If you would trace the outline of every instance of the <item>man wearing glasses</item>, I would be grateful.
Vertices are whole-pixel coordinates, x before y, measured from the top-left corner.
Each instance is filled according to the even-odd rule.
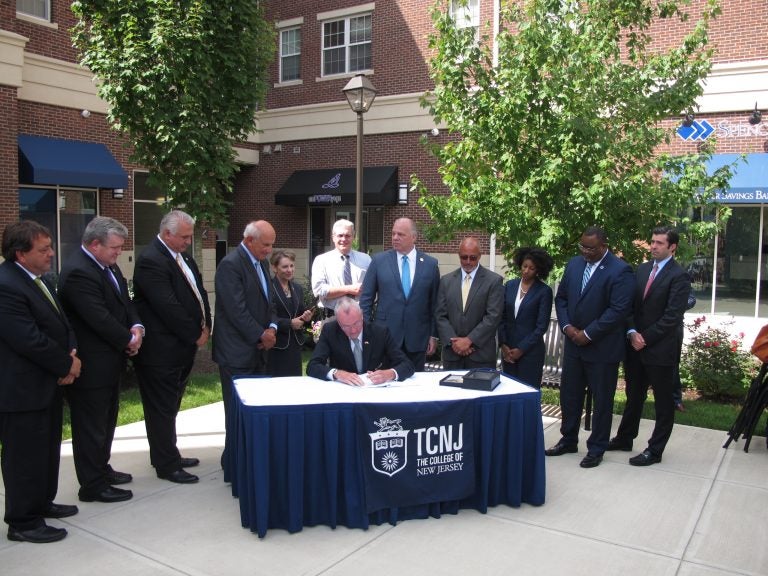
[[[481,266],[479,262],[481,253],[478,238],[468,237],[461,242],[459,249],[460,268],[442,277],[439,286],[436,313],[437,329],[442,348],[442,361],[444,369],[496,368],[498,353],[496,334],[500,322],[504,304],[503,280],[501,276]]]
[[[632,309],[635,279],[631,267],[608,250],[606,232],[598,227],[590,227],[585,230],[578,245],[581,255],[571,259],[567,265],[555,298],[555,305],[559,327],[566,336],[560,395],[562,413],[561,438],[556,445],[546,450],[547,457],[578,452],[578,436],[585,391],[589,385],[594,401],[592,432],[587,441],[587,454],[579,465],[584,468],[598,467],[608,446],[611,431],[613,402],[618,376],[618,367],[625,354],[625,322]]]
[[[311,278],[312,290],[315,297],[319,298],[319,304],[325,313],[325,317],[333,316],[335,307],[340,298],[346,296],[357,299],[360,294],[362,282],[371,260],[370,255],[351,249],[356,235],[354,225],[350,220],[340,219],[334,223],[332,231],[332,238],[335,248],[316,257],[312,263]]]

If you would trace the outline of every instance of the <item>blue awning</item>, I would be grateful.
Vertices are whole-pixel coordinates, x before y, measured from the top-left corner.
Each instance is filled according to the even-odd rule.
[[[128,188],[128,176],[105,145],[99,143],[24,135],[18,135],[19,161],[19,184],[36,184],[69,186],[93,188]]]
[[[715,154],[707,164],[707,172],[710,176],[719,168],[738,161],[735,167],[728,191],[717,192],[717,201],[723,203],[768,203],[768,153],[755,153],[745,155],[746,161],[740,161],[741,155],[737,154]]]

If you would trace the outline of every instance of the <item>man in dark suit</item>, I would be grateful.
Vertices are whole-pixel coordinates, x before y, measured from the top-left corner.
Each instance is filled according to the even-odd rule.
[[[117,265],[117,260],[128,233],[125,226],[113,218],[97,217],[88,223],[83,235],[81,249],[74,252],[63,266],[59,281],[59,296],[77,337],[79,354],[84,366],[83,374],[66,391],[71,415],[73,452],[75,467],[80,486],[79,497],[81,501],[118,502],[130,499],[133,492],[112,486],[131,482],[131,474],[113,470],[109,463],[119,404],[119,387],[127,356],[136,356],[141,345],[144,331],[129,295],[126,281]]]
[[[194,483],[199,478],[183,469],[199,464],[198,458],[182,458],[176,445],[176,419],[198,348],[206,344],[210,334],[211,318],[207,295],[197,263],[184,251],[191,245],[194,231],[194,219],[183,211],[175,210],[165,215],[160,224],[159,235],[143,251],[137,260],[134,278],[135,306],[146,328],[146,335],[139,354],[135,358],[136,371],[145,413],[145,421],[150,449],[150,458],[158,477],[177,483]]]
[[[647,447],[643,452],[629,459],[630,465],[645,466],[660,462],[673,428],[675,409],[674,393],[675,381],[675,370],[679,363],[683,320],[690,291],[690,277],[673,258],[679,242],[679,234],[674,228],[663,226],[653,229],[650,249],[652,260],[642,264],[637,268],[633,314],[628,318],[627,345],[625,368],[627,403],[616,435],[609,443],[607,450],[631,451],[634,439],[638,434],[643,405],[647,397],[648,387],[652,386],[654,392],[655,426]]]
[[[590,387],[594,402],[592,432],[587,441],[588,452],[579,465],[587,469],[598,466],[608,445],[612,420],[613,401],[617,382],[619,362],[624,358],[624,328],[626,318],[631,311],[634,286],[634,276],[630,266],[607,250],[607,234],[599,227],[590,227],[582,234],[579,246],[582,255],[571,259],[567,265],[555,298],[555,304],[559,327],[566,335],[560,396],[562,409],[561,440],[545,452],[547,456],[557,456],[578,451],[578,435],[586,386]]]
[[[459,249],[460,268],[441,278],[439,286],[436,311],[436,325],[442,348],[442,362],[445,369],[496,368],[498,355],[496,335],[501,318],[504,302],[503,280],[501,276],[481,266],[479,262],[481,254],[479,242],[475,237],[467,237],[461,243]]]
[[[392,249],[374,256],[364,278],[360,304],[365,320],[381,326],[386,326],[395,342],[400,346],[411,361],[417,371],[423,371],[427,354],[432,355],[436,351],[437,335],[434,315],[440,278],[437,260],[415,248],[417,233],[413,220],[401,218],[395,221],[392,230]]]
[[[225,449],[222,458],[222,467],[227,471],[226,461],[233,408],[233,386],[232,379],[233,375],[264,374],[267,364],[267,353],[276,343],[277,318],[271,292],[272,283],[269,276],[268,258],[272,251],[276,235],[274,228],[267,221],[253,221],[246,226],[241,244],[220,262],[215,276],[216,296],[215,332],[213,338],[213,359],[219,366],[225,414]]]
[[[0,441],[2,448],[0,459],[5,491],[5,522],[9,525],[8,540],[46,543],[61,540],[68,534],[65,529],[48,526],[44,518],[63,518],[78,513],[77,506],[53,503],[58,487],[62,418],[62,386],[69,385],[80,375],[81,363],[76,354],[75,336],[64,314],[52,286],[42,279],[42,275],[50,271],[53,255],[51,235],[47,228],[33,221],[22,221],[7,225],[2,238],[2,254],[5,260],[0,266]]]
[[[395,380],[401,381],[413,375],[414,367],[391,336],[386,327],[364,322],[362,311],[358,303],[349,297],[343,297],[337,302],[334,320],[326,322],[312,356],[307,366],[307,374],[318,379],[339,381],[353,386],[375,385]]]

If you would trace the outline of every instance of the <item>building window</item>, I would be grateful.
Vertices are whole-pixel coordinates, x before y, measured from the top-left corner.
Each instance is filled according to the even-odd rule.
[[[133,179],[134,185],[134,242],[135,256],[138,257],[141,253],[153,240],[157,236],[160,222],[163,216],[167,213],[166,196],[162,191],[149,185],[147,181],[149,174],[146,172],[134,171]]]
[[[322,22],[323,38],[323,76],[364,71],[372,69],[372,53],[371,30],[372,18],[371,14],[369,14]]]
[[[33,220],[47,227],[51,231],[55,255],[54,268],[52,272],[55,277],[62,263],[80,247],[82,235],[87,225],[97,214],[97,190],[54,187],[41,188],[26,186],[19,188],[19,218]]]
[[[451,0],[450,7],[450,14],[457,27],[461,29],[470,28],[474,29],[475,39],[479,40],[480,6],[479,8],[480,0]]]
[[[297,27],[283,30],[280,31],[280,82],[287,82],[301,79],[300,69],[301,57],[301,29]]]
[[[50,0],[16,0],[16,8],[17,12],[25,14],[50,21]]]

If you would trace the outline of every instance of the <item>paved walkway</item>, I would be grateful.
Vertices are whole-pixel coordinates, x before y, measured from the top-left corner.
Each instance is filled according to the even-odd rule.
[[[179,420],[179,442],[185,456],[201,457],[200,484],[181,486],[157,479],[149,465],[143,422],[119,428],[111,460],[117,469],[133,473],[134,500],[117,504],[79,503],[69,443],[64,445],[58,502],[79,504],[79,515],[50,523],[70,530],[65,541],[44,545],[10,542],[0,535],[0,576],[93,575],[340,575],[383,574],[478,575],[659,576],[768,575],[768,455],[764,437],[755,437],[748,455],[740,442],[724,450],[725,433],[677,425],[662,463],[644,469],[629,466],[629,453],[608,453],[599,468],[583,470],[578,465],[583,453],[547,459],[547,502],[543,506],[495,507],[485,515],[465,510],[454,516],[373,527],[369,531],[315,527],[293,535],[276,529],[261,540],[240,525],[238,501],[232,498],[218,465],[223,439],[223,414],[221,403],[181,413]],[[547,446],[559,439],[559,421],[544,416]],[[642,421],[641,438],[648,437],[652,422]]]

